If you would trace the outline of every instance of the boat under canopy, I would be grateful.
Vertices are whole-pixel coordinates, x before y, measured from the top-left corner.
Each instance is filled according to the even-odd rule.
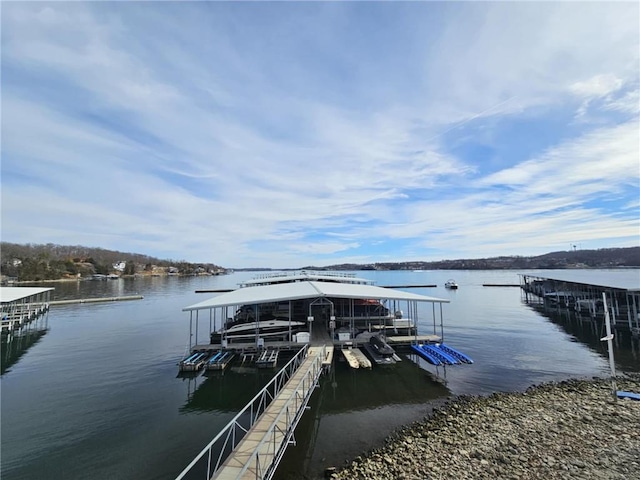
[[[208,312],[211,340],[225,345],[227,340],[233,341],[232,329],[243,328],[256,333],[250,336],[256,339],[256,345],[263,341],[260,337],[285,337],[286,341],[293,342],[300,338],[299,331],[312,330],[311,323],[331,334],[331,338],[346,326],[349,330],[348,338],[354,338],[358,331],[390,328],[405,335],[414,334],[419,302],[428,302],[435,304],[449,303],[449,300],[393,289],[376,286],[369,281],[357,278],[351,274],[335,275],[328,273],[313,274],[296,272],[289,274],[268,275],[254,283],[246,282],[238,289],[183,308],[190,313],[190,339],[193,332],[192,326],[195,315],[195,341],[198,342],[198,325],[201,312]],[[272,320],[278,318],[281,331],[272,335],[260,335],[265,320]],[[403,317],[403,311],[408,312],[409,318]],[[298,322],[305,322],[303,329]]]

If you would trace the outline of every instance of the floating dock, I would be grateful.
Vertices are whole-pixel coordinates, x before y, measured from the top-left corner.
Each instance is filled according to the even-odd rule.
[[[559,271],[546,274],[520,274],[521,287],[525,303],[530,304],[543,304],[545,308],[552,308],[557,310],[572,309],[579,315],[594,319],[604,319],[604,306],[602,295],[606,296],[612,327],[617,330],[628,330],[633,334],[640,331],[640,277],[635,269],[621,269],[612,271],[588,270]]]
[[[145,298],[141,295],[130,295],[128,296],[104,297],[93,298],[77,299],[58,300],[49,302],[49,305],[65,305],[74,304],[97,303],[109,302],[124,301],[137,300]]]
[[[276,366],[278,360],[278,356],[279,352],[277,349],[266,349],[259,354],[258,358],[255,362],[258,368],[272,368]]]
[[[351,351],[354,358],[358,361],[360,369],[361,368],[372,368],[372,364],[371,362],[362,351],[358,348],[353,348]]]
[[[473,360],[469,357],[461,352],[443,343],[438,343],[440,344],[436,344],[439,349],[445,352],[451,356],[457,359],[462,363],[473,364]]]
[[[458,365],[462,363],[473,363],[470,357],[444,344],[417,344],[410,347],[418,355],[434,365]]]
[[[204,366],[210,355],[210,352],[195,352],[186,358],[182,360],[179,364],[180,371],[185,372],[195,372],[200,370]]]
[[[271,479],[288,445],[295,444],[294,431],[303,414],[324,370],[323,365],[327,357],[326,347],[309,347],[305,345],[300,350],[253,399],[247,406],[235,416],[183,471],[176,480],[190,478],[252,480]]]
[[[356,357],[353,352],[353,349],[349,348],[346,348],[341,350],[344,357],[347,362],[351,368],[357,369],[360,367],[360,363]]]
[[[224,370],[231,362],[235,358],[235,354],[229,351],[220,351],[208,360],[204,368],[208,371],[215,371]]]

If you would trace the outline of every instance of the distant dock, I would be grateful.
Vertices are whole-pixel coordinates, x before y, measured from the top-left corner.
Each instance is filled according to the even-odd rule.
[[[87,303],[99,303],[121,301],[139,300],[145,298],[141,295],[133,295],[129,296],[105,297],[94,298],[76,299],[59,300],[53,301],[48,302],[50,306],[59,305],[80,304]]]
[[[574,311],[579,318],[604,320],[606,308],[610,316],[612,327],[617,330],[626,329],[634,336],[640,336],[640,279],[636,270],[619,269],[610,271],[584,270],[560,270],[542,274],[519,274],[525,303],[543,305],[545,309],[555,310]],[[607,296],[607,303],[603,302],[603,295]]]

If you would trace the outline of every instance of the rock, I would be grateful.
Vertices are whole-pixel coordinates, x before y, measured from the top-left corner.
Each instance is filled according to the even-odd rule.
[[[640,478],[640,463],[636,454],[640,449],[640,402],[614,402],[610,395],[609,380],[574,380],[531,387],[524,393],[496,394],[489,397],[463,397],[439,407],[428,420],[405,427],[387,439],[382,447],[360,457],[359,461],[337,472],[327,471],[329,477],[342,480],[360,478],[370,480],[396,478],[411,480],[437,479],[445,471],[447,478],[483,479],[534,478],[584,478],[605,479]],[[640,376],[618,378],[619,389],[640,391]]]

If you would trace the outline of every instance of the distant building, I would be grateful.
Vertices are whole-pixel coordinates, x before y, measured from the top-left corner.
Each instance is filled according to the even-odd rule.
[[[125,269],[126,265],[126,261],[121,261],[116,263],[115,263],[112,265],[113,269],[118,271],[123,272]]]

